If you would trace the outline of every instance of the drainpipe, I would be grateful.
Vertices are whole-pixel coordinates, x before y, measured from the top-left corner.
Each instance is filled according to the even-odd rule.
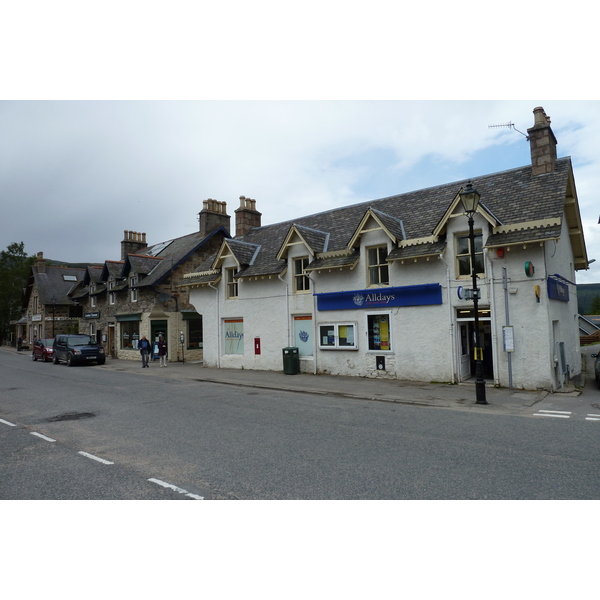
[[[290,325],[289,302],[289,284],[283,279],[282,279],[281,275],[278,275],[278,279],[283,282],[286,287],[286,313],[287,331],[288,347],[292,346],[291,345],[290,334]]]
[[[312,284],[313,312],[312,316],[313,330],[313,374],[317,375],[317,355],[318,347],[317,343],[318,339],[317,336],[316,311],[316,281],[312,278],[312,273],[308,273],[309,280],[310,280]]]
[[[455,343],[454,328],[453,311],[451,301],[450,278],[450,270],[448,264],[443,257],[442,253],[440,253],[439,258],[444,264],[446,268],[446,277],[448,300],[448,315],[450,331],[450,352],[451,362],[452,384],[456,383],[458,378],[456,371],[455,354],[456,350]]]
[[[207,285],[216,291],[216,296],[217,318],[217,368],[220,368],[220,359],[221,355],[220,344],[220,335],[221,331],[220,326],[220,311],[219,296],[219,292],[218,288],[214,286],[209,282]]]
[[[484,249],[485,257],[490,266],[490,276],[488,281],[490,297],[490,313],[491,323],[490,321],[492,340],[492,357],[494,384],[496,388],[500,385],[499,378],[499,351],[497,346],[498,340],[496,328],[496,322],[495,297],[494,288],[493,265],[488,249]]]

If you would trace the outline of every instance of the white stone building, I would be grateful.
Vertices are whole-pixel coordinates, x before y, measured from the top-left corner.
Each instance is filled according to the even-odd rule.
[[[472,285],[468,222],[458,195],[468,182],[460,181],[262,227],[253,199],[241,198],[235,238],[224,240],[219,251],[193,272],[185,275],[182,285],[189,293],[190,302],[204,320],[204,365],[215,367],[284,371],[283,348],[298,348],[300,371],[404,380],[458,382],[474,377],[474,303],[464,297]],[[533,164],[471,179],[482,200],[474,217],[476,270],[480,292],[479,317],[486,382],[492,384],[527,389],[559,389],[581,372],[575,272],[588,267],[571,159],[556,157],[556,140],[542,107],[534,109],[535,125],[528,130]]]

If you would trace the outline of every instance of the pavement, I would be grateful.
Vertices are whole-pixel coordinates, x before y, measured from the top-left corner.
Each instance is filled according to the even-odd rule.
[[[137,372],[143,377],[162,376],[188,379],[194,381],[282,391],[341,397],[370,401],[392,402],[401,404],[509,414],[533,413],[532,407],[543,401],[544,405],[561,408],[577,404],[586,404],[600,400],[594,382],[590,382],[585,391],[585,371],[580,386],[570,386],[559,392],[552,394],[544,390],[521,390],[495,387],[486,384],[487,405],[476,405],[475,400],[475,386],[473,382],[457,384],[419,382],[303,373],[290,375],[279,371],[267,371],[236,369],[224,369],[205,367],[202,362],[170,362],[166,368],[160,368],[158,361],[151,362],[149,369],[142,369],[141,362],[107,358],[106,364],[95,368],[128,372]],[[15,348],[1,345],[0,350],[13,352],[31,360],[31,353],[27,351],[17,352]],[[591,353],[600,352],[600,345],[584,347],[582,351],[587,358]],[[592,359],[586,358],[588,374]]]

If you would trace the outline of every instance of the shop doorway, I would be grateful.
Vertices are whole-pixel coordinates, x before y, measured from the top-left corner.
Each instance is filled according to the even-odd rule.
[[[109,323],[108,328],[108,336],[107,343],[109,355],[114,358],[116,357],[115,346],[115,326]]]
[[[168,345],[168,333],[167,320],[152,320],[151,323],[151,340],[153,347],[153,355],[157,355],[157,350],[156,345],[159,340],[160,336],[163,336]]]
[[[458,321],[459,331],[458,346],[459,362],[459,381],[466,381],[475,377],[476,364],[474,355],[475,339],[475,324],[474,319],[467,318],[467,319],[462,318]],[[480,340],[483,347],[483,357],[484,379],[489,380],[493,380],[493,359],[491,325],[489,318],[482,318],[480,314],[479,326],[480,330]],[[486,317],[490,314],[487,312]]]

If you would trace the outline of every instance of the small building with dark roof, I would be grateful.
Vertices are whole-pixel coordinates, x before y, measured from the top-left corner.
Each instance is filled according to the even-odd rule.
[[[31,344],[34,339],[49,338],[61,333],[77,333],[82,310],[79,301],[70,294],[79,289],[87,273],[87,267],[76,268],[62,265],[48,265],[42,251],[38,252],[36,262],[31,269],[23,297],[23,315],[17,326],[17,334]]]

